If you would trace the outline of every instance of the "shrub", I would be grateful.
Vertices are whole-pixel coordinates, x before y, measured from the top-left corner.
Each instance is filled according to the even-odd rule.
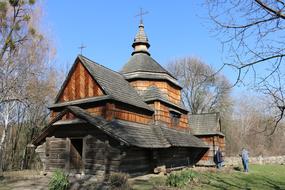
[[[56,170],[53,174],[49,183],[49,190],[66,190],[68,187],[69,186],[68,175],[66,174],[61,170]]]
[[[109,178],[110,188],[113,189],[119,189],[126,190],[131,189],[129,184],[128,181],[129,176],[127,174],[123,173],[112,173]]]
[[[174,172],[172,173],[167,177],[166,182],[167,185],[173,187],[182,187],[186,185],[193,180],[196,175],[193,171],[189,170],[182,170],[184,171]]]

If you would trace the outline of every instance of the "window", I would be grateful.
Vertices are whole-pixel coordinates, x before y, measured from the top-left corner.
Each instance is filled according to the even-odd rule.
[[[171,111],[170,114],[171,123],[171,127],[177,127],[179,125],[179,121],[181,116],[179,113]]]

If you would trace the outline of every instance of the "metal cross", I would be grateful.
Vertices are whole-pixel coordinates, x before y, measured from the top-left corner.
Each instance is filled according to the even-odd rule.
[[[134,16],[137,17],[139,16],[140,18],[140,24],[143,24],[143,15],[145,15],[149,13],[148,11],[144,11],[144,13],[142,8],[140,8],[140,13]]]
[[[87,47],[83,45],[85,44],[81,43],[81,46],[77,47],[80,49],[80,55],[82,55],[82,50]]]

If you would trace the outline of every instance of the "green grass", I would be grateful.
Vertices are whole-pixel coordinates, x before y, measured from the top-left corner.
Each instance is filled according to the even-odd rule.
[[[200,178],[199,176],[200,181],[199,186],[194,189],[255,189],[257,190],[262,189],[266,190],[267,189],[285,189],[285,166],[275,165],[251,165],[249,173],[238,172],[238,171],[226,173],[222,172],[212,173],[200,173]]]
[[[188,189],[190,188],[196,190],[205,190],[209,189],[224,190],[228,189],[232,190],[249,189],[254,190],[258,190],[277,189],[275,190],[283,189],[285,190],[285,165],[251,165],[249,173],[242,172],[228,169],[224,168],[221,170],[201,171],[197,172],[197,178],[193,184],[190,184],[183,189]],[[144,190],[151,189],[159,184],[165,184],[166,177],[155,177],[145,181],[134,181],[133,185],[134,189]]]

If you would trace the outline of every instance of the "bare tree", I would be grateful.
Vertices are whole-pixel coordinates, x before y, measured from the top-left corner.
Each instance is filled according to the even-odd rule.
[[[49,61],[49,55],[50,47],[48,41],[37,29],[36,21],[39,19],[36,11],[35,1],[31,0],[6,0],[4,1],[0,1],[0,126],[2,130],[0,141],[0,171],[2,171],[6,149],[8,145],[14,137],[13,134],[9,134],[9,128],[17,123],[27,122],[32,113],[28,110],[32,110],[33,106],[40,106],[37,102],[42,101],[42,107],[46,106],[45,102],[47,98],[44,88],[51,89],[46,86],[40,86],[46,84],[46,80],[54,81],[47,77],[49,73],[47,64]],[[37,114],[45,114],[45,112],[40,112]],[[35,118],[34,121],[39,118]]]
[[[168,69],[178,80],[183,87],[182,94],[182,100],[185,106],[189,108],[191,113],[196,114],[196,113],[215,112],[221,112],[222,114],[229,110],[231,106],[230,93],[230,85],[227,79],[223,75],[219,74],[215,75],[215,71],[209,66],[199,59],[195,58],[188,57],[173,61],[168,65]]]
[[[276,127],[283,117],[285,107],[284,100],[280,93],[276,96],[275,92],[277,89],[284,94],[284,87],[276,82],[276,78],[280,78],[281,82],[285,80],[284,75],[280,75],[281,71],[283,72],[285,68],[284,62],[285,50],[284,34],[285,24],[285,1],[281,0],[231,0],[227,1],[217,0],[206,0],[206,5],[209,11],[209,15],[211,19],[215,24],[213,30],[221,41],[223,45],[225,56],[225,62],[223,68],[226,67],[232,68],[236,71],[237,77],[236,84],[240,82],[251,85],[261,92],[267,94],[271,100],[275,100],[280,98],[283,100],[273,101],[272,107],[273,106],[279,110],[274,126]]]
[[[268,156],[277,155],[284,155],[284,149],[282,146],[285,142],[284,136],[285,128],[276,128],[277,133],[271,134],[267,132],[271,132],[272,122],[274,122],[274,118],[270,115],[271,110],[267,111],[268,107],[268,104],[271,105],[267,98],[263,99],[258,99],[254,96],[243,94],[234,100],[236,102],[234,111],[233,116],[227,123],[225,132],[226,136],[227,151],[228,155],[237,155],[241,148],[245,146],[250,149],[251,154],[254,156],[264,155]],[[271,129],[269,131],[263,132],[265,128]],[[284,126],[284,122],[280,122],[280,126]]]

